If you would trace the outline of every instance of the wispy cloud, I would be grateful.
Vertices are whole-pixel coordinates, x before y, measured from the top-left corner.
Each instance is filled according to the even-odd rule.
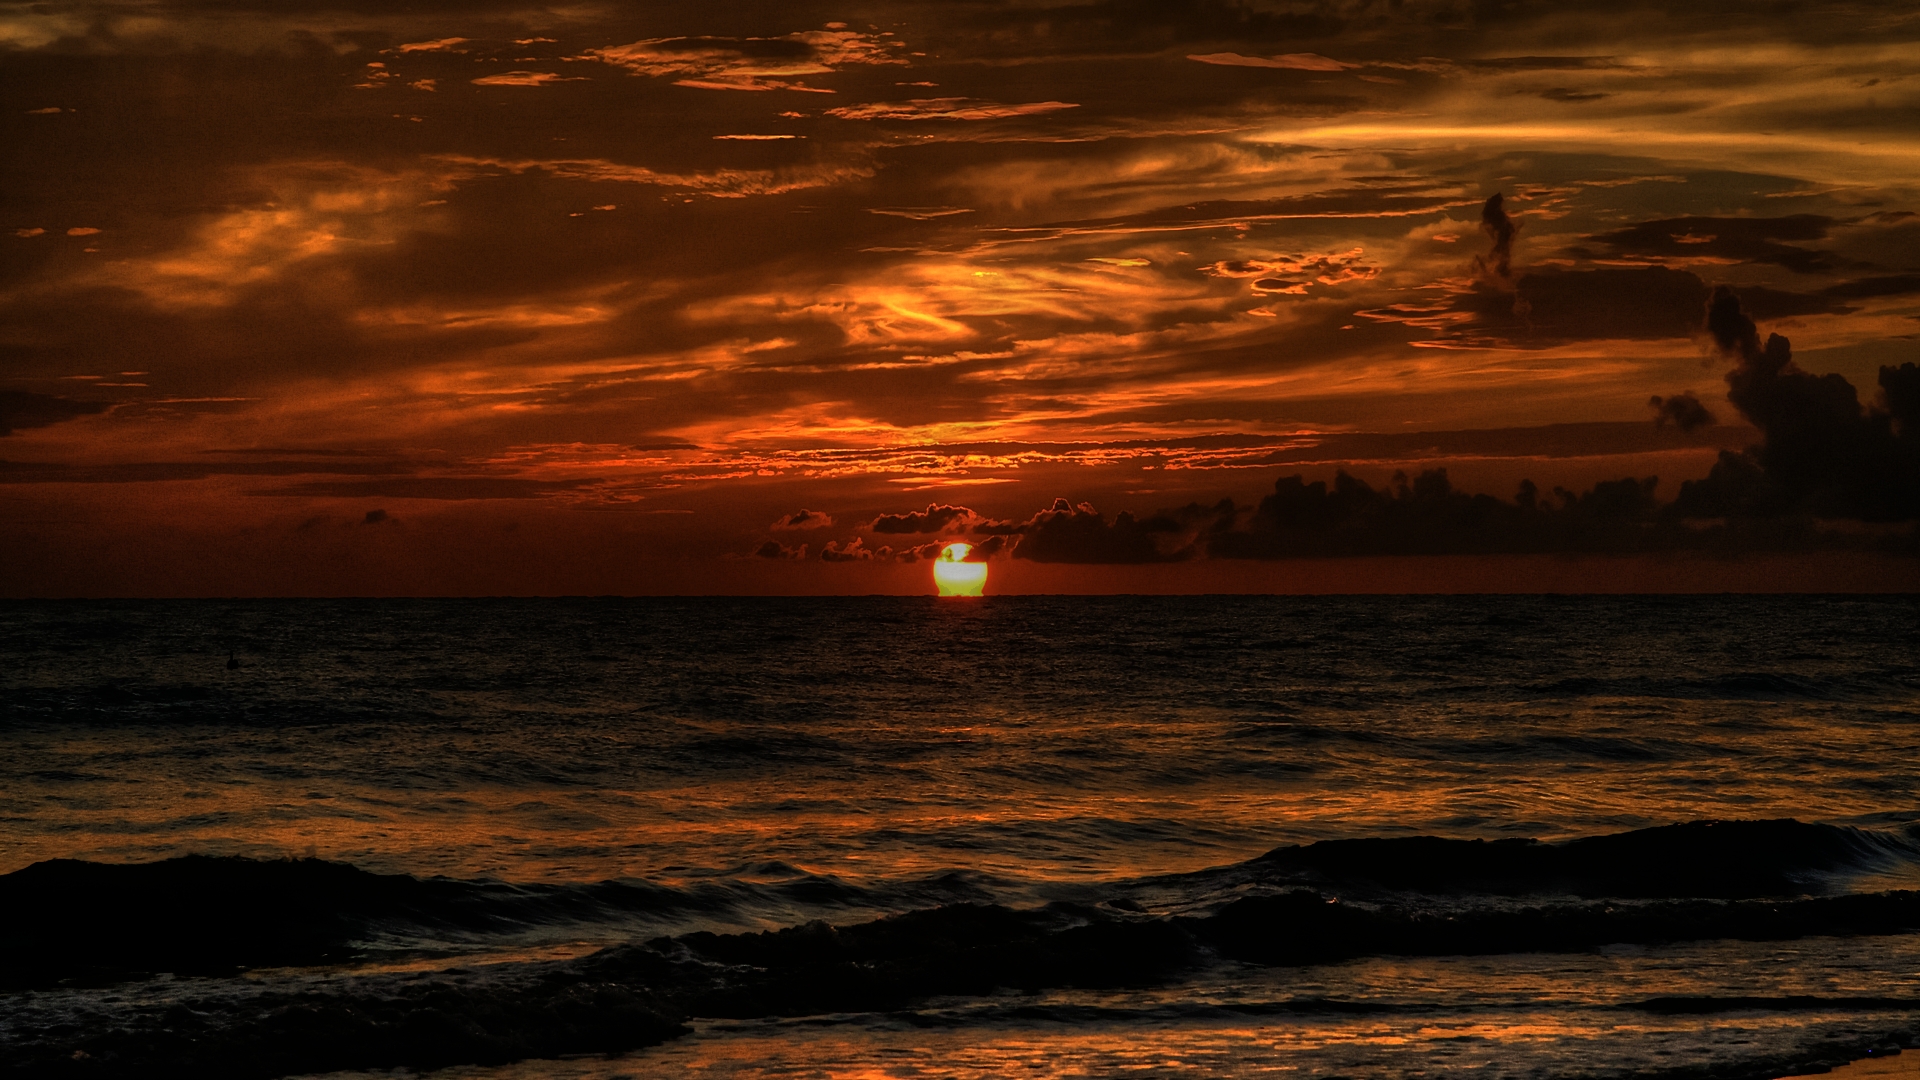
[[[562,76],[556,73],[528,71],[521,70],[481,77],[470,80],[473,85],[491,86],[537,87],[563,82],[589,81],[583,76]]]
[[[1264,57],[1244,55],[1232,52],[1188,55],[1187,59],[1210,65],[1282,69],[1319,72],[1338,72],[1361,66],[1336,60],[1313,53],[1295,53]]]
[[[784,90],[827,93],[834,91],[796,81],[799,77],[829,74],[849,65],[905,65],[908,61],[898,53],[903,46],[887,33],[871,34],[846,29],[844,24],[829,24],[828,28],[769,37],[666,37],[586,50],[585,57],[624,68],[637,75],[672,78],[676,85],[703,89],[753,91]]]
[[[1057,101],[1046,101],[1009,105],[961,97],[913,99],[901,102],[876,102],[828,109],[826,114],[848,120],[885,121],[957,120],[992,120],[1042,114],[1077,108],[1079,104]]]

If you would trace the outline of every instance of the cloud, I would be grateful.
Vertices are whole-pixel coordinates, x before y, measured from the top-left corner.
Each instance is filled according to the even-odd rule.
[[[549,72],[511,71],[503,73],[469,80],[473,85],[496,86],[535,87],[570,81],[589,81],[583,76],[568,77]],[[433,89],[430,79],[425,81],[429,83],[424,89]]]
[[[776,530],[807,530],[832,526],[834,522],[833,518],[825,512],[802,509],[785,516],[774,522],[771,527]]]
[[[1344,252],[1318,254],[1276,255],[1257,258],[1221,260],[1198,269],[1203,273],[1217,278],[1250,279],[1250,291],[1256,295],[1305,295],[1313,285],[1339,287],[1369,280],[1379,275],[1380,267],[1365,260],[1365,248],[1354,248]],[[1146,265],[1145,260],[1125,260],[1124,265]],[[1121,263],[1121,260],[1102,259],[1097,261]]]
[[[1481,229],[1492,240],[1492,248],[1485,257],[1476,257],[1475,262],[1483,274],[1502,284],[1511,284],[1511,258],[1514,239],[1521,226],[1509,216],[1504,207],[1504,196],[1496,192],[1485,201],[1481,213]]]
[[[962,97],[914,99],[903,102],[880,102],[846,106],[826,110],[826,114],[848,120],[882,120],[905,121],[932,120],[988,120],[1042,114],[1081,107],[1077,104],[1051,100],[1013,105]]]
[[[10,435],[19,430],[45,427],[82,416],[100,414],[108,408],[108,403],[80,401],[30,392],[0,390],[0,436]]]
[[[1278,478],[1273,493],[1260,500],[1244,529],[1216,532],[1207,539],[1213,557],[1263,559],[1313,556],[1401,555],[1654,550],[1674,546],[1689,534],[1675,525],[1655,534],[1659,506],[1654,498],[1657,478],[1605,480],[1583,494],[1556,488],[1553,500],[1543,499],[1532,481],[1523,481],[1513,501],[1454,489],[1445,469],[1432,469],[1411,478],[1397,472],[1390,488],[1378,489],[1340,470],[1330,487],[1325,481],[1306,482],[1300,474]]]
[[[1424,327],[1437,332],[1434,341],[1481,347],[1509,345],[1542,348],[1570,342],[1606,340],[1649,340],[1686,338],[1697,334],[1710,289],[1695,272],[1658,265],[1569,269],[1550,267],[1519,273],[1508,292],[1490,273],[1438,303],[1404,304],[1359,312],[1366,318]],[[1752,310],[1773,318],[1815,314],[1843,314],[1856,310],[1842,301],[1851,291],[1838,286],[1810,294],[1750,285],[1734,290]],[[1882,279],[1889,290],[1902,287],[1898,279]]]
[[[867,212],[871,214],[904,218],[911,220],[934,220],[944,217],[974,213],[971,208],[944,206],[933,207],[867,207]]]
[[[921,534],[960,531],[981,518],[972,509],[956,505],[930,504],[925,511],[880,515],[869,527],[873,532],[885,534]]]
[[[1650,398],[1649,405],[1654,412],[1656,427],[1663,427],[1670,422],[1683,432],[1690,432],[1715,422],[1715,417],[1691,391],[1663,398],[1657,395]]]
[[[894,561],[904,563],[935,560],[947,545],[947,541],[937,541],[917,546],[891,549],[890,556]],[[889,548],[883,547],[876,550],[876,559],[888,558]]]
[[[385,509],[374,509],[366,512],[362,520],[362,525],[397,524],[398,520],[389,515]]]
[[[1267,57],[1248,56],[1230,52],[1205,54],[1189,54],[1186,59],[1212,65],[1285,69],[1320,72],[1334,72],[1355,68],[1361,65],[1343,62],[1313,53],[1296,53]]]
[[[1183,543],[1189,526],[1166,511],[1141,520],[1124,511],[1109,522],[1089,503],[1074,505],[1063,498],[1016,527],[1021,537],[1013,552],[1014,557],[1044,563],[1109,564],[1135,564],[1180,561],[1196,553],[1190,543]]]
[[[823,546],[819,557],[826,562],[885,561],[892,558],[893,553],[891,548],[883,547],[876,549],[868,549],[861,538],[856,537],[843,543],[829,541]]]
[[[831,27],[772,37],[675,37],[648,39],[621,46],[586,50],[585,57],[624,68],[637,75],[675,78],[675,85],[704,89],[751,91],[787,90],[826,93],[833,91],[792,81],[794,77],[827,74],[852,65],[903,65],[908,62],[894,51],[899,47],[887,34],[869,34]]]
[[[448,37],[440,39],[401,44],[385,52],[404,54],[441,52],[458,53],[468,51],[457,47],[469,42],[470,39],[463,37]]]
[[[803,543],[792,548],[770,539],[755,550],[754,555],[760,558],[783,560],[804,560],[809,546]]]
[[[307,481],[255,493],[269,496],[338,497],[356,498],[367,497],[457,501],[508,499],[537,499],[573,492],[598,483],[591,480],[543,480],[509,477],[401,477],[388,479]]]
[[[305,461],[273,460],[233,462],[136,462],[90,465],[75,465],[53,462],[0,462],[0,484],[112,484],[192,481],[218,476],[253,476],[276,477],[312,474],[375,476],[402,474],[412,470],[407,463],[395,461]],[[380,492],[350,492],[356,495]],[[129,411],[123,406],[117,413]]]
[[[1730,262],[1778,265],[1802,274],[1834,268],[1833,253],[1779,242],[1825,240],[1836,220],[1825,215],[1804,214],[1767,218],[1687,217],[1649,221],[1586,238],[1606,245],[1617,255],[1685,261]]]
[[[602,159],[514,160],[447,155],[442,161],[479,173],[495,170],[510,173],[542,171],[563,179],[651,185],[724,198],[782,194],[793,191],[832,186],[846,181],[871,176],[875,169],[869,164],[816,164],[777,169],[741,169],[723,168],[702,172],[669,172]]]
[[[1920,274],[1899,274],[1893,275],[1863,278],[1835,284],[1820,290],[1820,296],[1846,299],[1867,299],[1889,296],[1912,295],[1920,292]]]
[[[1795,365],[1789,340],[1771,333],[1764,343],[1736,293],[1722,285],[1713,291],[1706,326],[1719,350],[1738,362],[1726,376],[1729,401],[1763,433],[1764,442],[1744,453],[1723,452],[1708,478],[1683,485],[1678,504],[1682,513],[1702,517],[1797,514],[1878,522],[1910,521],[1920,516],[1920,367],[1912,363],[1878,369],[1879,401],[1864,409],[1852,384],[1839,374],[1814,375]]]

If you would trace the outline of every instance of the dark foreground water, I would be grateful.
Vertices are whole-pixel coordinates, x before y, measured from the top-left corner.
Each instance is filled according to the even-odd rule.
[[[1920,886],[1920,602],[1853,598],[1229,598],[19,603],[0,606],[0,1075],[212,1078],[452,1067],[462,1077],[655,1077],[1770,1076],[1920,1037]]]

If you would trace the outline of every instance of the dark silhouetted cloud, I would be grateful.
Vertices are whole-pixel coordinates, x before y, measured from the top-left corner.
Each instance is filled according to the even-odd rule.
[[[1711,291],[1706,283],[1692,271],[1659,265],[1581,269],[1549,268],[1519,272],[1508,293],[1488,269],[1474,289],[1460,293],[1442,308],[1422,307],[1369,311],[1369,317],[1435,327],[1441,341],[1473,346],[1508,344],[1542,348],[1569,342],[1608,340],[1654,340],[1691,337],[1700,331],[1700,315]],[[1748,285],[1735,290],[1750,310],[1772,319],[1817,314],[1845,314],[1856,310],[1843,302],[1847,297],[1835,289],[1804,293]]]
[[[1846,299],[1865,299],[1889,296],[1913,295],[1920,292],[1920,274],[1901,274],[1863,278],[1835,284],[1819,291],[1822,296]],[[1751,310],[1751,300],[1747,301]],[[1768,317],[1763,312],[1760,317]]]
[[[1802,214],[1782,217],[1759,218],[1686,217],[1648,221],[1588,238],[1606,245],[1617,255],[1774,264],[1803,274],[1833,268],[1832,253],[1781,242],[1826,240],[1836,220],[1824,215]]]
[[[1183,538],[1187,525],[1167,514],[1157,514],[1140,521],[1127,511],[1108,521],[1090,503],[1070,504],[1064,497],[1017,527],[1021,537],[1013,552],[1014,557],[1043,563],[1132,564],[1180,561],[1195,554],[1190,544],[1169,549],[1168,541]]]
[[[0,391],[0,436],[8,435],[18,430],[45,427],[82,416],[100,414],[108,408],[108,403],[80,401],[49,395],[19,391]]]
[[[929,504],[925,511],[917,511],[900,514],[882,514],[869,526],[873,532],[884,534],[920,534],[959,531],[980,517],[972,510],[963,506],[939,504]]]
[[[1523,481],[1513,500],[1455,490],[1445,469],[1433,469],[1411,478],[1399,472],[1389,488],[1379,490],[1341,470],[1330,485],[1295,474],[1277,479],[1273,493],[1261,500],[1244,528],[1216,533],[1208,539],[1213,557],[1266,559],[1304,556],[1450,554],[1507,554],[1537,552],[1632,552],[1673,547],[1686,533],[1676,525],[1658,529],[1657,478],[1608,480],[1581,494],[1561,489],[1544,499],[1531,481]]]
[[[320,480],[303,482],[257,492],[262,495],[321,497],[367,497],[445,500],[537,499],[581,490],[595,485],[598,481],[540,480],[512,477],[405,477],[373,480]]]
[[[770,539],[755,550],[754,555],[760,558],[783,560],[805,560],[808,545],[804,544],[790,547]]]
[[[1729,401],[1763,433],[1763,443],[1743,453],[1723,452],[1708,478],[1683,485],[1678,503],[1682,513],[1703,517],[1797,514],[1878,522],[1909,521],[1920,515],[1920,368],[1912,363],[1879,368],[1880,401],[1864,409],[1854,386],[1840,374],[1809,374],[1794,363],[1789,339],[1773,333],[1762,343],[1757,326],[1732,290],[1722,287],[1713,292],[1706,325],[1716,345],[1738,364],[1726,377]]]
[[[828,513],[803,508],[787,515],[774,522],[771,527],[776,530],[807,530],[833,526],[834,520]]]
[[[882,560],[891,559],[893,553],[890,548],[869,549],[861,538],[856,537],[844,542],[828,541],[821,550],[819,558],[828,562],[844,562]]]
[[[1489,254],[1475,260],[1484,273],[1501,282],[1511,281],[1511,260],[1513,243],[1520,227],[1505,210],[1503,194],[1495,193],[1483,204],[1480,217],[1482,230],[1493,242]]]
[[[1656,426],[1663,427],[1670,423],[1685,433],[1715,423],[1715,416],[1691,391],[1664,397],[1656,395],[1650,398],[1649,405],[1654,412]]]

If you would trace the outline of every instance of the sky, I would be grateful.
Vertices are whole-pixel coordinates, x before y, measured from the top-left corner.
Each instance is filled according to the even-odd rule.
[[[266,0],[0,3],[0,461],[0,595],[47,596],[765,593],[931,593],[930,557],[953,541],[990,563],[990,592],[1914,590],[1920,579],[1920,9],[1899,4],[1481,0],[926,0],[922,2],[561,4]]]

